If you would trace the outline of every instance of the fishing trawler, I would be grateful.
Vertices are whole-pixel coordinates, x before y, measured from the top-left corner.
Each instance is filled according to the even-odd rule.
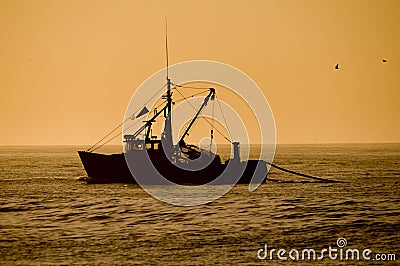
[[[171,119],[173,106],[172,91],[174,85],[167,75],[167,90],[162,99],[166,99],[165,104],[161,109],[155,109],[153,113],[134,134],[124,134],[124,152],[117,154],[107,154],[97,153],[92,150],[77,151],[87,174],[86,183],[136,183],[153,185],[158,184],[172,184],[189,185],[250,183],[255,175],[257,180],[265,180],[267,172],[266,162],[261,160],[254,160],[240,161],[240,142],[232,142],[233,157],[223,162],[220,156],[209,149],[200,148],[194,145],[186,143],[185,139],[203,110],[208,103],[215,100],[215,88],[209,88],[209,92],[177,143],[173,145]],[[164,129],[160,137],[152,135],[152,126],[155,121],[164,115]],[[145,106],[136,116],[137,118],[151,112]],[[211,129],[211,139],[214,133]]]

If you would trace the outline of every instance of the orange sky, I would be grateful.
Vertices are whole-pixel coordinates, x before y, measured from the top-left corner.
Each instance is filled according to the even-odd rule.
[[[0,0],[0,124],[0,144],[90,144],[95,142],[121,121],[130,98],[137,87],[148,77],[165,66],[164,42],[165,26],[164,17],[168,16],[169,34],[169,51],[171,64],[194,59],[206,59],[224,62],[238,68],[247,74],[261,87],[269,102],[275,117],[278,143],[377,142],[400,142],[400,33],[400,1],[375,0],[295,1],[102,1],[76,1],[72,0],[26,1]],[[338,72],[333,69],[337,62],[342,67]],[[384,57],[388,63],[381,62]]]

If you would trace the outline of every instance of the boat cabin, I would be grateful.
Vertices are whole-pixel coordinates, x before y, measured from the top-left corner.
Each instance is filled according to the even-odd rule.
[[[158,150],[161,146],[161,140],[157,139],[151,139],[149,138],[145,140],[136,138],[134,135],[124,135],[125,149],[126,152],[134,150],[138,151],[140,150],[144,150],[145,147],[148,150]]]

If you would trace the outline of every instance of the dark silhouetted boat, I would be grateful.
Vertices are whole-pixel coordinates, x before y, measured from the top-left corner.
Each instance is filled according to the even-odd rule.
[[[203,149],[185,142],[185,138],[203,109],[210,100],[214,100],[215,92],[214,88],[209,88],[209,94],[205,97],[204,101],[180,138],[179,142],[175,145],[172,144],[172,130],[170,113],[172,109],[171,81],[167,76],[167,91],[165,96],[166,100],[165,106],[146,121],[143,126],[132,135],[124,135],[124,152],[117,154],[103,154],[94,152],[90,150],[84,151],[77,151],[87,174],[86,183],[135,183],[139,180],[141,184],[168,184],[172,183],[184,185],[218,184],[250,183],[254,176],[259,180],[265,181],[267,171],[266,162],[261,160],[240,161],[240,146],[239,142],[233,142],[233,158],[222,162],[220,156],[207,149]],[[164,113],[165,121],[164,129],[160,138],[150,135],[152,125],[160,115]],[[166,180],[160,179],[160,175]],[[146,107],[144,113],[148,112]]]
[[[240,146],[239,142],[233,142],[233,157],[223,163],[220,156],[212,152],[211,145],[209,150],[200,148],[194,145],[187,144],[185,140],[189,131],[200,114],[209,101],[214,101],[215,95],[215,89],[210,87],[208,94],[177,143],[173,145],[171,120],[173,104],[171,88],[172,84],[168,76],[168,51],[166,38],[167,66],[167,84],[166,94],[162,97],[165,101],[165,105],[161,108],[154,109],[154,114],[133,134],[124,135],[124,152],[117,154],[107,154],[97,153],[91,148],[85,151],[77,151],[87,174],[86,183],[125,183],[156,184],[169,184],[173,183],[183,185],[224,184],[247,183],[265,181],[267,170],[266,161],[256,160],[240,161]],[[152,136],[152,124],[161,116],[165,117],[164,129],[160,137]],[[145,106],[135,117],[140,117],[150,112]],[[211,130],[211,140],[213,137],[213,130]]]
[[[87,174],[86,183],[129,183],[154,184],[169,184],[173,183],[184,185],[219,184],[252,183],[252,179],[265,181],[267,171],[266,162],[261,160],[240,161],[240,146],[239,142],[233,142],[233,158],[222,162],[220,156],[207,149],[203,149],[185,142],[185,138],[203,109],[209,101],[214,101],[215,89],[211,88],[204,101],[180,138],[178,143],[174,145],[172,139],[171,112],[173,106],[170,80],[167,75],[167,88],[166,95],[162,96],[166,99],[165,105],[146,121],[134,134],[124,135],[124,152],[117,154],[105,154],[97,153],[92,150],[77,151]],[[152,125],[162,114],[165,118],[164,130],[159,138],[152,135]],[[145,106],[138,116],[148,113],[148,110]]]

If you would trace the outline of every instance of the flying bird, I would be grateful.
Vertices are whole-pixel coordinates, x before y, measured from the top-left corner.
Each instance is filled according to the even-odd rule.
[[[335,66],[335,70],[338,70],[339,68],[339,64],[336,64]]]
[[[382,62],[385,63],[388,61],[385,59],[383,59]]]

